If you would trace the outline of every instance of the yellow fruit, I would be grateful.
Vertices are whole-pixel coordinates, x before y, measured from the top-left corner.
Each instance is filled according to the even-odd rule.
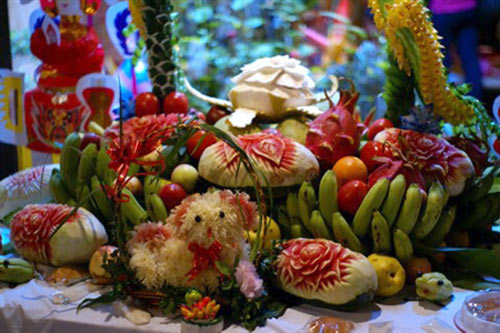
[[[266,249],[271,249],[273,240],[281,240],[281,234],[280,229],[277,223],[271,218],[267,216],[265,227],[263,224],[262,229],[260,234],[262,239],[262,243]],[[244,235],[245,239],[247,239],[252,246],[255,241],[257,236],[257,230],[253,231],[245,232]],[[266,226],[266,233],[264,238],[264,230]]]
[[[405,270],[396,258],[388,256],[376,254],[371,254],[368,259],[376,271],[378,283],[378,288],[376,292],[378,296],[388,297],[396,294],[404,287],[406,278]]]

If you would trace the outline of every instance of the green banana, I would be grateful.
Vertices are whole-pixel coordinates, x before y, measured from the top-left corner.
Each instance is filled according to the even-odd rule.
[[[495,177],[494,174],[493,169],[485,175],[474,184],[472,188],[463,199],[470,203],[474,203],[479,201],[486,196],[493,185]]]
[[[121,204],[121,208],[123,213],[125,217],[129,220],[135,225],[139,224],[147,220],[148,214],[144,209],[138,202],[132,193],[128,189],[124,188],[121,193],[122,196],[125,200],[125,197],[129,199]]]
[[[370,189],[364,198],[354,217],[353,221],[352,228],[354,232],[358,237],[363,238],[366,236],[369,230],[374,210],[379,210],[385,198],[389,188],[389,180],[385,178],[377,181]]]
[[[488,214],[484,219],[483,222],[478,225],[478,227],[484,227],[495,222],[499,217],[500,209],[500,194],[498,193],[493,193],[495,194],[490,194],[488,195],[492,197],[491,200],[491,205]]]
[[[423,240],[423,242],[431,246],[438,246],[445,238],[448,234],[455,220],[457,210],[457,206],[451,206],[450,208],[444,209],[436,225],[432,230]]]
[[[100,180],[104,182],[107,185],[111,185],[116,177],[116,172],[108,166],[111,161],[111,157],[107,153],[107,149],[104,144],[99,151],[97,155],[96,166],[96,173]]]
[[[403,231],[399,229],[395,229],[393,234],[393,238],[395,253],[396,258],[403,264],[409,262],[413,256],[413,245],[410,239],[407,234]]]
[[[94,207],[92,206],[91,199],[92,196],[91,191],[88,185],[84,184],[78,187],[77,186],[76,192],[78,203],[80,206],[90,211],[90,212],[94,212]]]
[[[78,133],[74,132],[66,137],[62,150],[60,160],[60,171],[63,181],[71,196],[74,197],[76,196],[76,192],[78,176],[78,169],[80,153],[79,146],[80,148],[80,137]]]
[[[158,194],[151,194],[147,196],[146,197],[146,203],[147,211],[149,216],[153,222],[165,222],[168,217],[167,209]]]
[[[456,224],[460,229],[467,230],[473,228],[477,225],[482,223],[483,220],[487,217],[490,207],[492,204],[492,196],[487,196],[477,202],[475,202],[471,208],[461,214],[458,215],[459,217]]]
[[[381,209],[381,213],[385,218],[390,227],[395,221],[404,198],[406,187],[406,182],[405,178],[401,173],[391,181],[386,199],[385,199]]]
[[[90,180],[96,173],[96,164],[97,156],[98,152],[96,144],[92,143],[86,146],[83,150],[81,154],[78,168],[77,177],[78,177],[77,182],[78,186],[82,186],[83,184],[87,184]]]
[[[423,215],[421,219],[419,219],[412,233],[416,239],[422,239],[430,233],[437,223],[442,212],[443,208],[445,204],[445,191],[443,187],[439,181],[434,181],[429,190]]]
[[[113,206],[110,200],[103,189],[99,180],[97,176],[93,176],[91,180],[91,189],[93,194],[93,198],[96,206],[101,213],[107,221],[113,220],[114,215]]]
[[[65,204],[69,203],[72,199],[64,185],[62,178],[60,174],[59,169],[53,168],[51,176],[49,180],[49,190],[53,199],[58,203]]]
[[[19,258],[9,258],[11,259],[4,258],[0,258],[0,281],[8,283],[13,283],[17,284],[24,283],[28,281],[33,278],[34,274],[34,269],[32,265],[27,261],[23,259]]]
[[[373,251],[376,253],[389,253],[391,249],[391,242],[392,238],[391,237],[390,228],[385,218],[379,211],[374,211],[371,226],[373,245]]]
[[[298,218],[291,218],[291,220],[290,233],[292,238],[311,238],[312,236],[307,230]]]
[[[308,231],[312,233],[313,228],[310,223],[310,217],[316,203],[316,196],[315,191],[311,183],[307,181],[304,181],[301,186],[298,193],[298,204],[300,216],[302,222]]]
[[[300,218],[299,204],[298,201],[298,194],[294,192],[289,192],[287,196],[286,203],[286,209],[289,217],[292,218]]]
[[[280,227],[281,233],[282,231],[283,238],[289,238],[290,234],[291,222],[290,218],[287,213],[286,208],[283,204],[278,207],[278,219],[277,221]]]
[[[335,212],[332,217],[332,222],[333,232],[337,241],[342,245],[356,252],[363,252],[363,247],[359,239],[349,225],[340,212]]]
[[[419,216],[423,200],[423,196],[418,185],[416,184],[411,184],[407,190],[404,201],[396,221],[395,226],[402,231],[408,235],[410,234],[414,227],[416,223]]]
[[[332,221],[332,217],[334,212],[338,211],[337,194],[337,181],[336,176],[333,170],[328,170],[323,176],[320,182],[319,187],[319,191],[318,195],[319,199],[319,210],[327,224],[331,225]]]
[[[321,214],[319,210],[315,210],[311,212],[310,223],[313,229],[312,232],[313,236],[317,238],[330,239],[332,238],[326,223]],[[332,215],[333,217],[333,212]]]

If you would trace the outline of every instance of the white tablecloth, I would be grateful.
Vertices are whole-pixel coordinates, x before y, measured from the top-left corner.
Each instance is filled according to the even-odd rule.
[[[180,323],[164,317],[153,317],[149,324],[141,326],[136,326],[124,318],[113,315],[112,306],[103,306],[91,309],[84,309],[76,314],[77,302],[66,305],[56,305],[52,303],[52,294],[57,290],[39,280],[33,280],[28,283],[12,289],[5,288],[0,290],[0,333],[43,333],[48,332],[52,333],[109,332],[180,332]],[[308,320],[315,316],[335,316],[356,322],[356,332],[370,332],[370,324],[393,321],[393,332],[403,333],[426,332],[419,326],[436,318],[450,327],[455,327],[453,321],[454,316],[460,308],[464,300],[472,292],[459,289],[455,289],[454,298],[449,304],[442,308],[429,302],[410,301],[404,302],[402,296],[387,299],[382,302],[374,303],[355,312],[342,312],[306,305],[288,309],[282,318],[268,320],[265,327],[258,328],[255,332],[295,332],[301,329]],[[226,328],[225,332],[247,332],[243,328],[233,325]],[[92,293],[90,297],[96,297],[98,293]]]

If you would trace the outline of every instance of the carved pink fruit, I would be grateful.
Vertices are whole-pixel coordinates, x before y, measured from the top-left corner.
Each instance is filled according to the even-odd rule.
[[[361,134],[364,126],[358,123],[353,116],[354,107],[358,98],[359,94],[345,91],[342,91],[340,99],[337,105],[330,104],[330,109],[319,116],[309,124],[309,131],[306,138],[306,147],[310,149],[318,159],[323,166],[329,167],[342,157],[350,155],[355,155],[359,146]]]
[[[362,294],[374,292],[377,288],[377,277],[374,269],[366,257],[359,253],[354,252],[332,241],[323,239],[310,239],[298,238],[287,241],[282,244],[283,248],[275,263],[277,275],[283,289],[292,294],[306,299],[322,301],[331,304],[344,304],[354,300]]]
[[[393,151],[397,151],[399,156],[394,159],[404,159],[406,163],[414,165],[423,175],[427,183],[438,180],[448,187],[450,196],[455,196],[460,194],[463,190],[467,179],[473,176],[475,172],[473,164],[468,155],[445,140],[429,134],[395,128],[389,128],[377,134],[374,140],[389,143]]]
[[[40,204],[38,205],[28,205],[14,216],[11,222],[11,237],[17,252],[28,260],[36,263],[49,264],[56,266],[68,264],[78,264],[87,263],[96,249],[108,241],[107,235],[103,225],[90,213],[83,208],[79,208],[51,238],[50,237],[55,230],[67,217],[74,210],[71,206],[56,204]]]

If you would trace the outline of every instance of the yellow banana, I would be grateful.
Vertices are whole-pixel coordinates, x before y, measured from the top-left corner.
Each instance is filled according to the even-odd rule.
[[[316,195],[313,187],[311,183],[307,181],[304,181],[301,186],[298,193],[298,205],[299,209],[300,217],[304,225],[308,231],[312,233],[313,228],[310,224],[310,217],[316,203]]]
[[[289,192],[287,196],[286,203],[286,207],[288,215],[291,218],[300,218],[300,214],[298,200],[298,194],[294,192]]]
[[[311,238],[312,236],[307,230],[298,218],[291,218],[290,234],[292,238]]]
[[[409,262],[413,256],[413,247],[412,243],[410,239],[406,233],[399,229],[395,229],[393,234],[393,238],[395,253],[396,258],[403,264]]]
[[[363,238],[366,236],[369,230],[374,210],[379,210],[387,194],[389,187],[389,180],[385,178],[377,181],[370,189],[364,198],[354,217],[353,221],[352,228],[354,232],[358,237]]]
[[[78,171],[80,152],[79,148],[80,146],[80,137],[78,133],[74,132],[66,137],[62,150],[60,160],[60,172],[64,183],[71,196],[74,197],[76,196],[76,192],[78,176]]]
[[[406,186],[406,182],[405,178],[402,174],[398,174],[391,182],[389,186],[389,190],[386,198],[382,206],[381,211],[382,214],[385,218],[390,227],[395,221],[405,194]]]
[[[314,237],[319,238],[327,239],[331,239],[331,236],[328,228],[321,214],[318,210],[314,210],[311,214],[310,221],[311,227],[312,225],[313,230],[311,231]]]
[[[363,248],[361,242],[349,225],[340,212],[335,212],[332,218],[332,222],[333,232],[337,241],[344,246],[354,251],[358,252],[362,252]]]
[[[391,249],[391,242],[392,238],[391,237],[390,228],[385,218],[379,211],[374,211],[371,226],[373,245],[373,251],[376,253],[389,253]]]
[[[418,220],[417,224],[412,232],[412,233],[416,239],[422,239],[430,233],[437,223],[444,207],[445,191],[443,187],[439,181],[434,181],[429,190],[427,198],[424,212],[422,218]]]
[[[32,265],[27,261],[23,259],[19,258],[0,258],[0,281],[8,283],[13,283],[17,284],[24,283],[28,281],[33,277],[34,273],[34,269]]]
[[[422,207],[423,196],[418,185],[416,184],[411,184],[407,190],[404,201],[396,221],[395,226],[402,231],[408,235],[410,234],[414,227],[416,223],[420,213],[421,205]]]
[[[149,217],[150,217],[153,222],[165,222],[168,216],[167,210],[163,202],[159,196],[158,194],[151,194],[147,196],[146,197],[146,205]]]
[[[455,220],[457,210],[457,206],[451,206],[450,208],[444,209],[436,225],[428,235],[423,240],[423,242],[431,246],[437,246],[443,241],[450,231],[453,224]]]
[[[333,213],[338,211],[337,194],[337,181],[336,176],[333,170],[328,170],[323,176],[320,182],[318,199],[319,205],[319,210],[328,225],[331,225]]]

